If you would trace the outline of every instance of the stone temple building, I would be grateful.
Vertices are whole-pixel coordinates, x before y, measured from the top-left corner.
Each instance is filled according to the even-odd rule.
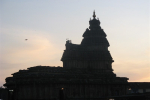
[[[81,42],[81,44],[74,44],[69,40],[67,40],[65,45],[66,47],[62,56],[61,60],[63,63],[63,67],[41,66],[37,66],[31,67],[26,70],[19,70],[18,72],[11,74],[14,76],[10,77],[7,77],[4,86],[8,88],[10,92],[9,93],[9,98],[13,100],[13,99],[18,100],[36,100],[40,99],[45,100],[73,100],[78,99],[82,100],[84,99],[99,100],[103,100],[107,97],[118,96],[126,95],[128,83],[128,78],[124,77],[117,77],[115,73],[113,73],[112,64],[114,61],[108,49],[109,45],[110,46],[108,41],[106,37],[107,36],[103,29],[101,28],[99,19],[96,18],[95,11],[93,14],[93,19],[89,21],[89,25],[90,25],[83,34],[83,38]]]

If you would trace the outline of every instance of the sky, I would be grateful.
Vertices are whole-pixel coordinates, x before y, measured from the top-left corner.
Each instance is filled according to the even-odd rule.
[[[112,65],[114,72],[119,77],[128,77],[130,82],[150,82],[150,0],[0,0],[0,87],[5,83],[5,78],[10,76],[14,73],[27,68],[39,65],[48,66],[62,66],[62,62],[60,60],[65,49],[66,38],[70,40],[75,44],[80,44],[83,38],[82,36],[85,31],[89,26],[89,21],[92,16],[94,10],[101,23],[100,25],[107,35],[107,38],[110,44],[109,50],[114,61]],[[29,39],[26,42],[25,39]]]

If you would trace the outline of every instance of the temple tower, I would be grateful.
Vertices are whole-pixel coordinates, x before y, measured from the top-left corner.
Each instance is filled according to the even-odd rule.
[[[112,69],[111,65],[113,61],[113,60],[108,50],[109,44],[106,37],[107,36],[103,30],[100,26],[100,22],[98,18],[96,18],[95,11],[93,13],[93,17],[92,21],[91,18],[89,22],[90,25],[83,34],[83,40],[82,40],[80,45],[74,44],[72,44],[70,40],[66,41],[66,50],[65,50],[61,60],[63,61],[63,67],[66,68],[81,68],[93,70],[101,70],[109,72],[113,70]]]

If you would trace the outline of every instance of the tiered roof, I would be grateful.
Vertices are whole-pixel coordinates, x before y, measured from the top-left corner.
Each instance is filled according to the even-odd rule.
[[[87,28],[85,32],[83,34],[83,41],[82,39],[81,44],[77,45],[78,44],[73,44],[69,41],[70,40],[66,41],[66,50],[65,50],[61,60],[63,61],[72,60],[84,60],[89,61],[89,60],[93,61],[94,60],[105,61],[109,61],[113,62],[113,60],[108,50],[109,45],[109,41],[108,43],[105,32],[103,30],[100,26],[100,22],[98,18],[96,18],[95,11],[94,11],[93,15],[93,19],[89,21],[90,27],[89,25],[89,29]]]

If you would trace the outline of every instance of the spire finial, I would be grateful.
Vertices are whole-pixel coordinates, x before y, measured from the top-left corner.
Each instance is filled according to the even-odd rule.
[[[96,15],[95,14],[95,9],[93,13],[93,17],[95,20]]]

